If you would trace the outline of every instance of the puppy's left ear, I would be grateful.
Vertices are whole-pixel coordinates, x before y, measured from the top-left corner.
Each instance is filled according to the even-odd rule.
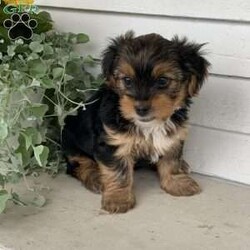
[[[191,98],[192,97],[198,94],[199,91],[202,86],[204,81],[208,74],[208,68],[210,64],[203,56],[201,49],[205,44],[200,44],[192,43],[188,42],[186,38],[180,39],[178,37],[174,37],[172,40],[175,53],[177,53],[178,61],[181,67],[188,82],[188,94]]]

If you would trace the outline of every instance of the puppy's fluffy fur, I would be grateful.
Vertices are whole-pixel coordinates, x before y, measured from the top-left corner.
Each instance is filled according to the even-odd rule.
[[[68,116],[65,121],[65,126],[63,132],[63,149],[68,161],[68,172],[82,181],[85,186],[92,191],[102,193],[102,208],[112,213],[125,212],[135,206],[135,198],[133,192],[133,173],[134,165],[141,159],[150,161],[157,169],[162,189],[175,196],[187,196],[196,194],[201,191],[199,186],[188,174],[188,165],[182,158],[182,150],[187,131],[188,112],[192,97],[196,95],[201,87],[206,76],[209,64],[203,56],[200,50],[202,45],[187,42],[187,40],[176,37],[169,41],[158,34],[151,34],[135,37],[131,31],[113,40],[103,54],[102,67],[106,82],[91,99],[97,101],[88,106],[86,110],[79,110],[77,116]]]

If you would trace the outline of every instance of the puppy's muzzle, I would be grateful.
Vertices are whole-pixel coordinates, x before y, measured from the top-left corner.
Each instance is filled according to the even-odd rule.
[[[150,111],[151,108],[150,105],[146,104],[138,104],[135,106],[135,110],[137,114],[138,115],[142,117],[144,117],[148,115]]]

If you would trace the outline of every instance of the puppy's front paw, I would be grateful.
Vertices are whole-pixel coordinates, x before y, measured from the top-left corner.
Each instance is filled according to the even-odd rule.
[[[135,206],[135,198],[134,194],[130,193],[132,194],[125,194],[127,195],[122,194],[118,195],[117,194],[113,195],[107,195],[106,197],[105,193],[102,198],[102,208],[110,213],[124,213],[131,209]]]
[[[193,195],[198,194],[201,192],[201,189],[197,182],[187,175],[185,174],[178,174],[176,175],[172,175],[170,176],[172,177],[162,181],[161,184],[162,189],[166,191],[168,193],[174,196],[189,196]]]

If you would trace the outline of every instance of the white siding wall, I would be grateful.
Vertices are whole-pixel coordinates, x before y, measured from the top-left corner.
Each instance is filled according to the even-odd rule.
[[[195,101],[191,115],[191,132],[185,148],[186,157],[191,164],[194,171],[229,179],[244,183],[250,184],[250,42],[250,1],[242,0],[212,0],[208,1],[184,0],[177,1],[173,0],[127,0],[123,1],[107,0],[62,0],[58,1],[44,0],[35,1],[41,8],[49,10],[55,22],[56,28],[62,31],[85,32],[90,36],[92,42],[82,48],[82,53],[98,56],[108,42],[108,37],[113,37],[132,28],[138,34],[156,32],[170,39],[174,34],[187,37],[191,40],[201,43],[208,42],[205,50],[209,53],[208,58],[212,64],[211,74],[200,95]]]

